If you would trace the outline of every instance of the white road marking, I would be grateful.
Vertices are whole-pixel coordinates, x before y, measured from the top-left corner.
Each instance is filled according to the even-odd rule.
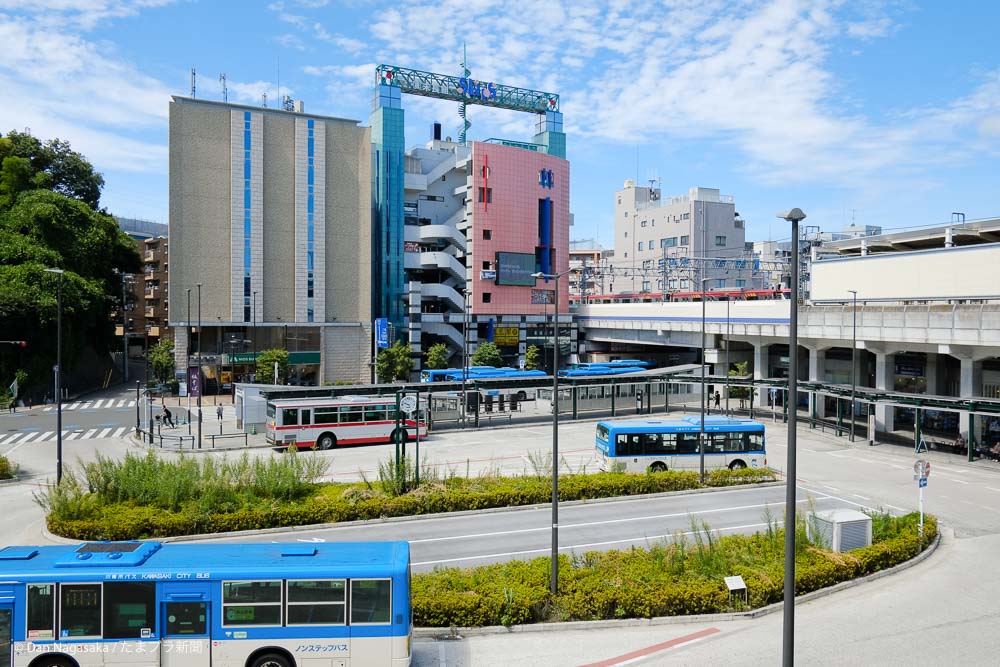
[[[125,400],[120,400],[116,406],[120,408],[125,406],[126,402]]]
[[[108,437],[110,433],[114,430],[114,427],[110,427],[103,430],[102,430],[100,434],[96,437],[100,438],[104,438]]]
[[[80,410],[91,409],[93,405],[92,401],[86,401],[80,408]]]
[[[988,486],[984,487],[986,488],[993,491],[1000,492],[1000,489],[993,487]]]
[[[136,403],[136,401],[134,400],[130,400],[128,403],[128,407],[135,407]]]
[[[885,507],[891,508],[903,513],[907,512],[908,511],[904,509],[893,505],[886,504]]]
[[[0,445],[4,445],[11,444],[21,436],[23,432],[16,432],[8,437],[0,443]]]
[[[73,410],[80,406],[80,402],[76,402],[69,405],[64,406],[63,409],[66,410]]]
[[[854,494],[852,493],[851,495],[866,501],[870,501],[872,499],[871,498],[858,494]]]
[[[968,481],[962,480],[957,479],[943,475],[940,475],[939,478],[944,479],[955,482],[960,484],[967,485],[970,483]]]
[[[87,431],[87,432],[83,435],[78,439],[88,439],[92,437],[97,431],[99,429],[92,429]]]
[[[129,431],[131,427],[121,427],[115,432],[114,437],[122,437]]]
[[[38,432],[29,432],[25,437],[21,439],[20,444],[22,445],[30,441],[35,438],[38,434]]]
[[[55,436],[56,431],[47,431],[42,434],[35,442],[37,443],[42,442],[50,438]]]
[[[65,441],[77,439],[81,433],[73,431],[67,431],[68,435],[64,434],[63,439]]]

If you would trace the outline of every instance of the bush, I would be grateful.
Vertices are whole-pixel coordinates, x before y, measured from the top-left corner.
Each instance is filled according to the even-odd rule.
[[[6,457],[0,455],[0,480],[13,479],[18,472],[19,466],[10,462]]]

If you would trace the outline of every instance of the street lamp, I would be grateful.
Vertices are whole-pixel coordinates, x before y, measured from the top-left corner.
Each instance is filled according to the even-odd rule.
[[[186,288],[186,297],[187,315],[185,323],[186,331],[186,349],[185,376],[187,379],[187,411],[188,435],[191,436],[191,383],[190,373],[191,363],[190,365],[192,341],[191,338],[192,335],[190,309],[190,304],[191,288]]]
[[[252,314],[251,319],[252,333],[251,337],[252,341],[252,351],[255,361],[256,353],[256,297],[257,291],[252,291]]]
[[[852,384],[850,414],[851,428],[849,441],[854,443],[855,437],[855,406],[856,384],[857,365],[856,358],[856,325],[857,303],[857,290],[847,290],[852,296],[852,370],[851,374]]]
[[[54,369],[55,388],[57,407],[57,446],[56,455],[57,461],[56,482],[58,486],[61,482],[62,474],[62,416],[61,383],[61,349],[62,329],[61,325],[62,315],[62,283],[64,270],[58,269],[43,269],[46,273],[58,274],[57,307],[57,362]]]
[[[196,363],[197,363],[196,371],[198,375],[198,394],[197,398],[198,424],[198,449],[202,449],[202,400],[203,388],[201,374],[201,361],[200,357],[201,349],[201,291],[202,283],[197,283],[197,298],[198,302],[197,306],[198,318],[198,343]]]
[[[119,271],[117,268],[113,271],[121,277],[122,289],[122,326],[123,348],[123,380],[126,384],[129,380],[128,369],[128,344],[127,321],[126,280],[129,275]]]
[[[788,394],[791,398],[789,413],[786,480],[784,589],[783,641],[783,665],[790,667],[794,664],[794,610],[795,594],[796,462],[797,398],[798,365],[797,340],[799,277],[799,224],[807,215],[798,207],[777,215],[791,224],[792,253],[791,262],[791,303],[790,314]]]
[[[460,411],[462,420],[462,428],[467,428],[467,407],[466,378],[468,371],[469,364],[468,357],[468,340],[469,318],[469,290],[466,288],[461,290],[463,297],[463,312],[462,316],[463,326],[463,348],[461,380],[461,407]]]
[[[726,302],[727,306],[726,329],[725,371],[726,377],[726,414],[730,415],[729,399],[730,391],[730,359],[729,355],[731,339],[730,316],[730,308],[731,300],[728,296]]]
[[[557,594],[558,574],[558,428],[558,407],[559,403],[558,382],[558,301],[559,278],[569,273],[569,270],[556,274],[546,274],[539,271],[530,275],[536,279],[553,279],[555,284],[554,295],[553,342],[553,363],[552,374],[553,378],[552,401],[552,515],[551,573],[550,590],[553,595]]]

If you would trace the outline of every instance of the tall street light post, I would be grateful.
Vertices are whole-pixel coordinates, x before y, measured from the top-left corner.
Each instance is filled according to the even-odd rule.
[[[850,418],[851,428],[849,441],[854,443],[855,437],[855,406],[857,365],[856,354],[856,332],[857,298],[857,290],[848,290],[852,295],[852,370],[851,374],[852,384],[851,395]]]
[[[707,271],[707,206],[703,201],[702,206],[702,237],[701,260],[699,274],[701,293],[702,310],[701,317],[701,393],[699,439],[699,468],[701,482],[705,481],[705,445],[706,433],[705,429],[706,407],[706,376],[705,361],[706,339],[706,288],[708,279],[705,275]]]
[[[189,377],[191,364],[190,365],[192,341],[191,314],[190,306],[191,288],[186,288],[186,295],[187,315],[185,323],[186,331],[186,348],[185,377],[187,377],[187,411],[188,435],[191,436],[191,378]]]
[[[196,362],[196,372],[198,376],[197,416],[198,422],[198,449],[202,449],[202,403],[203,385],[201,375],[201,361],[200,357],[201,351],[201,291],[202,283],[196,283],[197,288],[198,336],[198,344]]]
[[[788,393],[791,403],[788,410],[788,432],[786,476],[786,502],[784,527],[785,539],[783,629],[783,642],[782,659],[784,667],[791,667],[794,663],[794,607],[795,597],[796,459],[798,358],[797,341],[800,248],[799,243],[799,224],[807,215],[798,207],[777,215],[791,223],[792,255],[791,260],[791,304],[790,313]]]
[[[731,301],[727,296],[726,338],[725,362],[726,388],[726,412],[728,416],[730,413],[729,401],[730,389],[730,362],[729,351],[731,338],[730,319],[730,307]]]
[[[462,290],[463,298],[463,366],[461,374],[461,416],[463,429],[467,427],[467,407],[466,380],[469,366],[468,353],[469,306],[469,293],[468,288]]]
[[[61,350],[62,328],[61,324],[62,316],[62,283],[64,270],[58,269],[45,269],[46,273],[58,274],[57,309],[57,360],[54,370],[55,388],[57,408],[57,443],[56,456],[57,460],[56,481],[57,485],[61,484],[63,466],[62,461],[62,425]]]
[[[256,361],[255,356],[256,358],[256,297],[257,291],[252,291],[252,312],[251,317],[252,333],[251,337],[252,343],[252,351],[254,358],[254,367]]]
[[[558,457],[558,407],[559,403],[558,382],[558,342],[559,328],[558,300],[559,278],[569,273],[568,270],[561,273],[549,274],[538,272],[531,274],[535,279],[554,279],[553,355],[552,420],[552,527],[550,591],[555,596],[558,586],[558,470],[559,466]]]
[[[120,273],[122,284],[122,326],[123,348],[123,380],[127,383],[129,379],[128,372],[128,342],[127,321],[126,278],[128,274]]]

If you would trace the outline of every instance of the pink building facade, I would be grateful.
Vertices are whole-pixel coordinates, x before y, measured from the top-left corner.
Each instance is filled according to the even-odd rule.
[[[527,149],[494,143],[474,142],[472,146],[471,186],[468,195],[472,205],[468,235],[471,294],[470,310],[473,315],[540,315],[553,312],[554,281],[530,279],[530,273],[539,271],[550,274],[566,272],[569,266],[569,164],[567,160]],[[561,312],[568,312],[568,276],[559,280],[559,303]]]

